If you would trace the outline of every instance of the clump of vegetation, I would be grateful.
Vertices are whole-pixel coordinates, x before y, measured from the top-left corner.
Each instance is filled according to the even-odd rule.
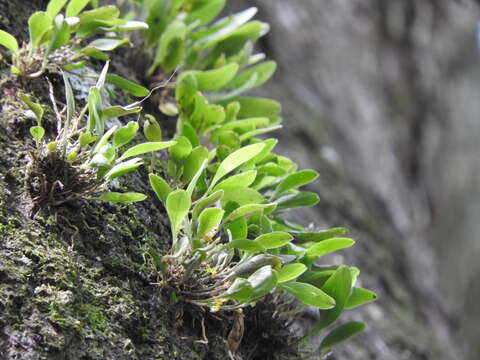
[[[300,189],[317,179],[318,174],[312,170],[299,170],[292,160],[273,152],[277,140],[263,135],[281,128],[280,103],[270,99],[243,96],[245,92],[264,84],[273,74],[277,65],[272,61],[264,61],[264,54],[254,54],[254,43],[268,31],[268,25],[252,19],[256,12],[255,7],[212,22],[225,6],[225,0],[148,0],[132,2],[131,14],[143,15],[145,23],[120,19],[117,7],[109,6],[83,11],[89,0],[51,0],[45,12],[37,12],[29,19],[30,43],[20,49],[15,39],[5,32],[0,32],[0,43],[12,51],[12,72],[20,76],[36,77],[44,72],[48,63],[70,72],[87,63],[80,58],[88,56],[107,61],[105,53],[129,42],[117,32],[138,29],[144,30],[144,47],[151,60],[146,76],[153,79],[161,72],[174,78],[173,83],[164,89],[158,107],[165,115],[177,118],[176,135],[169,141],[163,141],[160,125],[152,115],[145,115],[143,130],[146,140],[124,150],[138,135],[141,104],[154,92],[108,71],[108,60],[99,75],[96,85],[89,89],[87,104],[78,110],[68,72],[62,72],[65,88],[66,108],[59,112],[54,105],[57,127],[56,133],[48,138],[42,125],[43,107],[26,95],[19,96],[35,115],[38,123],[29,130],[36,143],[30,172],[35,203],[57,206],[73,199],[90,198],[106,189],[109,182],[144,165],[148,167],[150,185],[164,206],[170,219],[172,246],[166,255],[150,249],[145,256],[152,269],[161,277],[160,286],[169,291],[172,299],[217,312],[234,312],[234,326],[228,342],[231,353],[235,353],[243,333],[241,309],[253,306],[269,293],[282,293],[320,310],[320,321],[313,330],[294,344],[302,343],[336,322],[344,310],[353,308],[377,299],[372,291],[355,286],[360,270],[346,265],[330,265],[322,263],[322,256],[353,246],[354,240],[344,237],[345,228],[310,231],[288,220],[287,215],[294,209],[317,205],[319,195]],[[324,355],[335,345],[363,330],[366,325],[358,322],[348,322],[334,328],[323,338],[319,350]],[[126,106],[103,106],[106,81],[142,99]],[[145,200],[146,195],[138,193],[106,192],[95,199],[123,203]],[[139,117],[123,126],[108,126],[106,120],[134,114]],[[80,41],[104,32],[106,36],[81,47]],[[65,46],[70,52],[68,58],[54,58],[55,52]],[[168,157],[162,161],[152,153],[168,148]],[[58,14],[67,3],[65,16]]]

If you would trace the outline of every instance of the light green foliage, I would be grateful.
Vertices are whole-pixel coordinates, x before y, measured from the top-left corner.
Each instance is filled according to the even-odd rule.
[[[263,61],[264,54],[253,54],[254,42],[268,31],[268,25],[252,19],[257,10],[253,8],[213,21],[225,6],[225,0],[145,0],[132,3],[132,14],[145,15],[145,23],[121,19],[115,5],[89,9],[87,0],[51,0],[46,12],[35,13],[29,21],[31,38],[28,49],[31,54],[43,48],[47,56],[65,45],[95,37],[93,41],[76,49],[76,54],[63,64],[68,71],[74,71],[87,56],[106,61],[95,85],[89,89],[87,104],[79,110],[68,76],[64,73],[66,110],[55,114],[59,123],[56,135],[46,134],[41,125],[44,109],[25,95],[21,98],[35,114],[38,124],[30,130],[42,154],[56,154],[79,170],[95,174],[88,195],[104,191],[111,181],[144,165],[148,168],[150,186],[167,211],[171,227],[172,247],[164,257],[158,256],[156,268],[162,280],[179,298],[215,311],[228,311],[255,305],[255,301],[273,292],[279,292],[320,310],[321,322],[300,341],[304,341],[338,320],[343,312],[377,299],[373,292],[354,286],[360,270],[345,265],[322,267],[326,255],[353,246],[354,240],[341,237],[346,231],[343,227],[311,232],[283,217],[293,209],[314,206],[319,200],[318,194],[300,189],[318,179],[315,170],[298,170],[294,161],[275,153],[276,139],[262,139],[257,136],[279,129],[281,106],[274,100],[244,96],[245,92],[263,84],[273,75],[277,65],[272,61]],[[158,105],[163,114],[177,117],[176,135],[164,142],[160,125],[153,115],[141,114],[142,104],[153,92],[129,80],[108,72],[109,66],[107,52],[130,43],[119,32],[145,28],[149,26],[145,33],[145,52],[151,58],[146,78],[176,70],[174,83],[168,84],[169,100]],[[336,328],[322,341],[321,350],[325,351],[365,328],[361,323],[349,323]],[[46,59],[37,73],[31,73],[31,63],[26,68],[15,40],[5,32],[0,32],[0,44],[12,50],[15,67],[24,75],[37,76],[45,70]],[[146,98],[128,105],[105,105],[109,83],[133,96]],[[141,201],[147,197],[141,193],[108,191],[92,199],[121,203]],[[130,116],[129,122],[122,126],[110,126],[107,119]],[[143,132],[147,141],[135,142],[140,128],[139,117],[143,117]],[[66,17],[59,13],[66,5]],[[165,149],[162,159],[156,153]]]
[[[23,76],[32,77],[42,76],[46,69],[51,55],[65,45],[69,45],[70,49],[74,51],[74,55],[57,56],[56,59],[63,58],[57,65],[63,66],[67,69],[82,67],[87,63],[76,60],[86,57],[92,57],[103,60],[108,60],[108,56],[104,53],[125,45],[129,44],[128,39],[121,37],[120,32],[149,28],[146,23],[138,21],[128,21],[119,17],[120,11],[114,6],[105,6],[88,10],[87,6],[94,4],[89,0],[50,0],[45,11],[39,11],[32,14],[28,20],[29,33],[30,37],[25,54],[25,49],[19,48],[18,43],[13,36],[0,29],[0,45],[4,46],[12,52],[11,65],[12,73]],[[126,80],[113,79],[119,87],[132,91],[138,95],[145,92],[143,88]],[[86,45],[79,42],[83,40],[103,32],[104,37],[98,38]],[[65,14],[60,13],[65,7]],[[37,53],[41,56],[33,56]]]

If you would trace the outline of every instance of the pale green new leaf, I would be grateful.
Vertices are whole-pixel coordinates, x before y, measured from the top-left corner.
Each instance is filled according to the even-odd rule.
[[[217,208],[207,208],[202,211],[199,217],[198,222],[197,234],[197,238],[201,239],[209,233],[212,232],[216,232],[218,226],[222,219],[224,212],[224,210]]]
[[[312,262],[320,257],[339,250],[350,247],[355,243],[353,239],[347,238],[331,238],[333,239],[328,239],[317,243],[312,246],[306,251],[305,258],[307,262]]]
[[[91,0],[70,0],[69,4],[67,5],[66,12],[66,16],[69,17],[76,16],[87,6],[90,1]]]
[[[120,163],[116,165],[106,173],[105,178],[109,181],[113,179],[129,172],[133,171],[143,164],[142,160],[139,158],[136,158]]]
[[[254,241],[262,246],[267,249],[272,249],[280,247],[290,242],[294,238],[286,232],[276,231],[270,233],[259,235]]]
[[[4,46],[10,50],[14,53],[18,52],[19,48],[17,40],[10,34],[6,31],[0,30],[0,45]]]
[[[147,197],[146,195],[139,193],[132,192],[124,193],[112,192],[109,192],[102,194],[97,200],[107,201],[115,203],[130,203],[142,201],[146,199]]]
[[[263,143],[258,143],[243,147],[226,157],[221,163],[210,185],[210,188],[213,188],[220,179],[232,171],[251,159],[261,152],[265,146]]]
[[[173,191],[169,184],[161,177],[155,174],[150,173],[152,174],[149,174],[149,180],[152,187],[157,196],[162,202],[165,206],[166,200],[169,194]]]
[[[283,266],[277,273],[278,283],[281,283],[289,281],[294,279],[303,274],[307,269],[307,268],[304,264],[298,263],[293,263]]]
[[[28,22],[29,26],[30,42],[30,51],[31,51],[39,47],[39,46],[42,41],[43,37],[50,27],[53,22],[53,18],[49,14],[45,12],[36,12],[29,18]]]
[[[175,141],[166,141],[164,142],[146,142],[132,147],[125,151],[119,159],[119,161],[135,156],[141,155],[147,153],[162,150],[167,148],[175,144]]]
[[[181,227],[182,223],[187,216],[191,205],[191,201],[190,197],[186,191],[181,189],[173,191],[167,196],[166,203],[166,208],[170,221],[171,225],[172,237],[174,243],[176,243],[177,236]]]
[[[293,295],[293,296],[307,305],[315,307],[321,309],[332,309],[335,305],[335,300],[321,290],[314,286],[309,284],[297,282],[286,282],[278,285],[278,287]]]

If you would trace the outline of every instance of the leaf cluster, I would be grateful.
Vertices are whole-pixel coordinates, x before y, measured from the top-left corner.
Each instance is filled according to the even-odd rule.
[[[273,75],[277,65],[272,61],[264,61],[264,54],[253,54],[254,43],[268,31],[268,25],[252,19],[257,10],[253,8],[215,20],[225,6],[225,0],[142,0],[132,4],[132,15],[144,16],[145,23],[120,19],[118,9],[112,6],[98,7],[85,11],[87,0],[51,0],[45,12],[37,12],[29,19],[30,33],[27,60],[41,50],[44,55],[41,73],[50,54],[64,45],[76,46],[76,37],[82,41],[100,33],[105,35],[78,49],[63,68],[70,71],[81,65],[70,63],[85,56],[107,60],[105,53],[129,42],[117,34],[124,30],[146,29],[144,36],[145,51],[151,54],[151,64],[146,77],[177,70],[171,99],[158,105],[161,111],[177,118],[176,134],[170,141],[162,141],[162,130],[153,115],[144,115],[143,133],[147,141],[129,146],[138,135],[142,101],[151,95],[152,91],[108,71],[108,61],[99,75],[96,84],[89,89],[87,104],[78,108],[67,72],[63,72],[66,103],[64,111],[56,112],[58,122],[56,138],[46,142],[42,125],[43,107],[24,94],[21,98],[37,117],[37,125],[30,129],[40,154],[55,154],[84,172],[92,172],[91,188],[78,196],[83,197],[103,190],[109,182],[144,165],[148,166],[150,186],[167,211],[171,227],[172,246],[167,254],[161,255],[152,250],[146,254],[165,287],[170,288],[177,299],[218,311],[231,311],[251,306],[271,292],[280,292],[320,311],[320,322],[300,342],[304,341],[335,323],[344,311],[375,300],[377,296],[371,291],[357,286],[358,269],[350,266],[325,264],[324,256],[353,246],[354,241],[344,236],[345,228],[335,228],[312,232],[286,218],[292,209],[315,206],[319,200],[318,194],[301,189],[316,180],[319,175],[313,170],[298,170],[295,161],[273,152],[278,140],[264,135],[281,128],[280,103],[270,99],[245,96],[245,92],[261,85]],[[334,345],[363,330],[365,324],[352,322],[335,327],[323,340],[319,350],[325,353]],[[104,99],[106,82],[118,87],[130,94],[144,99],[125,106],[106,106]],[[36,76],[18,65],[21,53],[15,40],[8,33],[0,32],[0,43],[13,52],[14,71]],[[97,200],[126,203],[144,200],[146,195],[138,193],[105,192]],[[138,119],[123,126],[108,127],[106,120],[135,114]],[[152,153],[166,149],[164,162]],[[66,6],[65,16],[58,14]]]
[[[37,77],[43,74],[51,57],[55,57],[57,65],[61,64],[65,69],[76,69],[82,67],[86,64],[85,58],[90,57],[106,61],[110,57],[105,53],[130,43],[131,42],[121,34],[128,31],[144,29],[148,27],[146,23],[137,21],[130,21],[120,18],[120,10],[115,6],[98,6],[98,1],[86,0],[50,0],[45,11],[39,11],[32,14],[28,20],[29,34],[29,43],[21,48],[14,36],[3,30],[0,30],[0,44],[8,49],[11,53],[11,72],[18,75],[29,77]],[[90,41],[92,37],[96,38]]]

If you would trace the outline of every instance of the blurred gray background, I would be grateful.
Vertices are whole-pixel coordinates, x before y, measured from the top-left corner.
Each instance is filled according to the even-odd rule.
[[[257,0],[253,1],[232,1],[231,11],[253,6],[259,7],[259,18],[271,24],[271,32],[261,41],[259,49],[278,62],[278,71],[272,80],[256,94],[279,99],[284,106],[285,130],[280,135],[281,152],[300,162],[301,167],[317,169],[322,176],[312,188],[320,192],[321,202],[312,212],[301,214],[301,218],[326,226],[348,225],[358,244],[337,259],[361,267],[363,285],[375,289],[381,298],[378,302],[352,314],[351,318],[362,318],[370,324],[368,332],[342,348],[335,356],[340,359],[480,359],[480,277],[480,238],[480,60],[477,36],[480,8],[471,1],[437,0]]]

